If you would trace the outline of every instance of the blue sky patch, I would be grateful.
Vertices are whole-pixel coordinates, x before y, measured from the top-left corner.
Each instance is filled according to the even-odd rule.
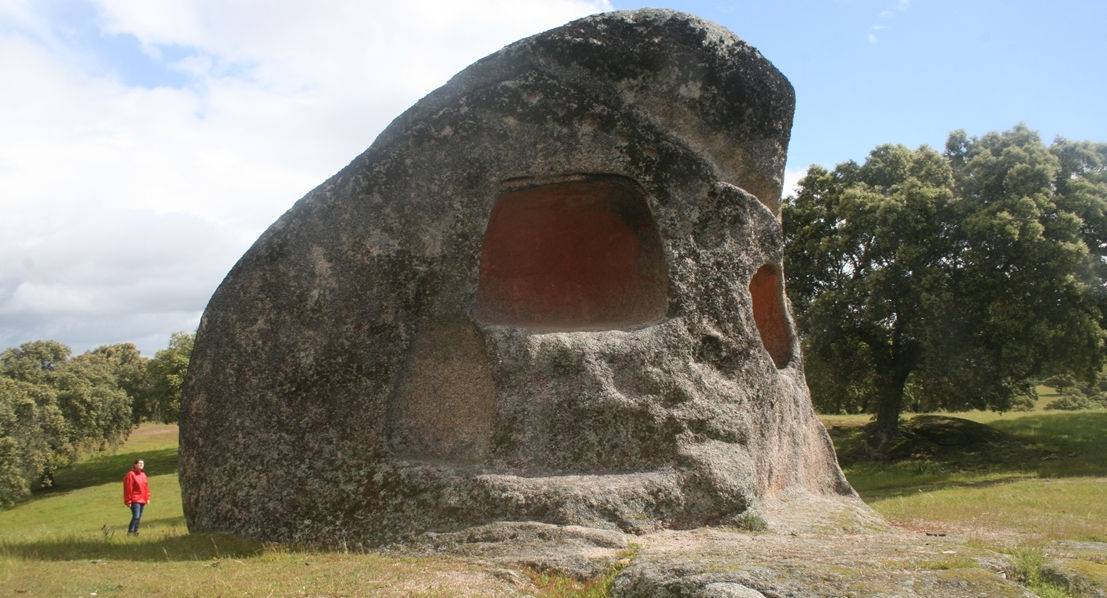
[[[83,70],[93,75],[111,77],[128,86],[150,88],[162,87],[183,88],[195,82],[197,77],[172,65],[181,59],[202,54],[198,49],[179,45],[158,45],[153,48],[144,48],[137,37],[127,33],[119,34],[109,33],[102,28],[99,10],[88,2],[69,0],[40,2],[35,5],[47,29],[38,31],[6,20],[0,14],[0,31],[15,31],[45,46],[53,48],[56,53],[68,56]]]

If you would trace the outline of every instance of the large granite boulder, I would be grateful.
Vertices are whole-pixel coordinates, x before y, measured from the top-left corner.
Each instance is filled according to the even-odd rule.
[[[756,50],[718,25],[671,10],[641,10],[592,16],[510,45],[464,70],[395,120],[363,155],[294,205],[248,251],[218,288],[203,316],[185,385],[180,420],[180,480],[190,530],[227,532],[265,540],[370,546],[497,521],[529,521],[643,532],[724,522],[783,493],[853,497],[811,405],[782,279],[781,185],[795,98],[789,82]]]

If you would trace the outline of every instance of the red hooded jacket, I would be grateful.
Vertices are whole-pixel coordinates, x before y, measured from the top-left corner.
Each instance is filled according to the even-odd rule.
[[[128,506],[133,503],[148,504],[150,496],[147,478],[145,472],[137,472],[133,469],[128,472],[124,478],[124,503]]]

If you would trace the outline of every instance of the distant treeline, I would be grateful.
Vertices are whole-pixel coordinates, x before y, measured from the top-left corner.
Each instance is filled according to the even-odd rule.
[[[1042,385],[1055,389],[1060,392],[1061,397],[1048,403],[1044,409],[1053,410],[1077,410],[1103,408],[1107,408],[1107,372],[1100,372],[1092,383],[1078,379],[1070,375],[1056,375],[1041,381]]]
[[[131,343],[105,345],[73,357],[70,347],[56,341],[33,341],[0,352],[0,503],[8,503],[29,494],[33,488],[51,486],[55,472],[76,460],[81,455],[113,450],[126,440],[132,430],[142,421],[175,422],[179,414],[181,389],[193,347],[194,335],[186,332],[172,334],[168,347],[148,359]]]

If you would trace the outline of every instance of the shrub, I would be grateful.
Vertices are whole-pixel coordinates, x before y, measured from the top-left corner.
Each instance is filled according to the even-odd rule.
[[[767,522],[758,514],[747,510],[747,511],[738,516],[733,519],[733,525],[741,530],[749,532],[761,532],[767,530]]]

